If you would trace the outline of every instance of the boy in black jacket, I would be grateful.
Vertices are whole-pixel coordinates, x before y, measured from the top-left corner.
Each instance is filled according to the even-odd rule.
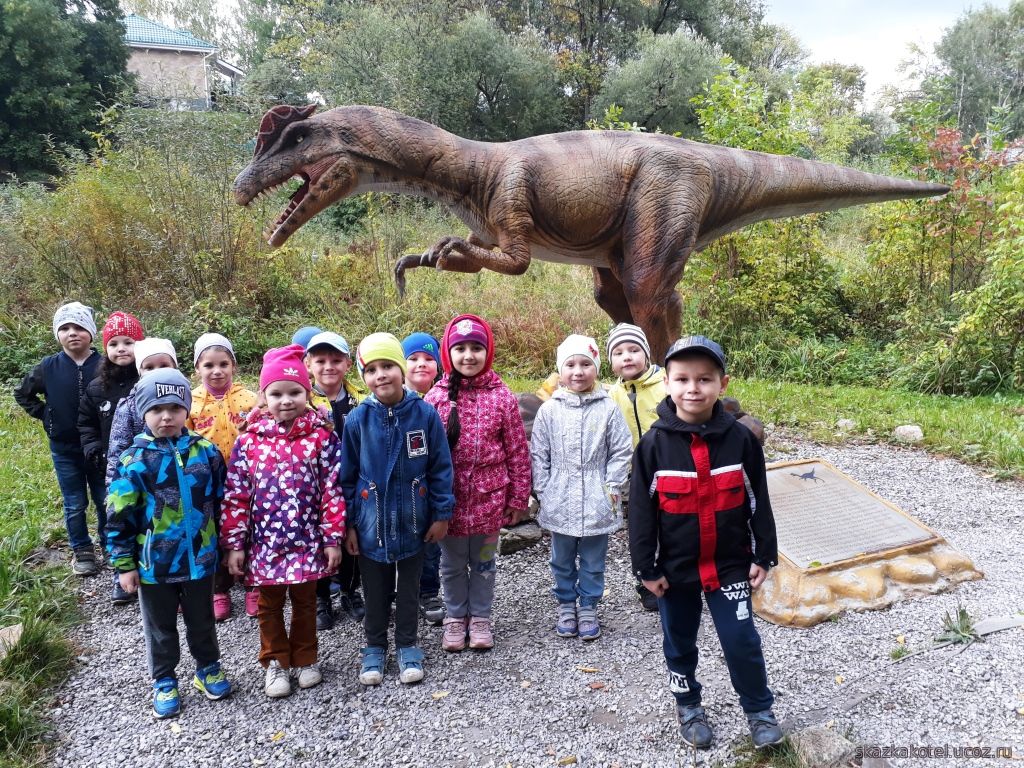
[[[762,585],[769,567],[777,563],[776,531],[767,490],[765,462],[760,444],[750,431],[724,410],[718,399],[728,385],[725,355],[718,344],[702,336],[689,336],[674,343],[665,356],[667,398],[657,406],[658,419],[639,442],[634,458],[630,492],[629,537],[633,571],[658,598],[671,691],[676,699],[683,742],[700,750],[710,747],[714,736],[701,703],[701,686],[695,676],[698,655],[696,639],[700,621],[702,591],[711,613],[733,684],[748,721],[754,744],[758,749],[781,742],[783,735],[772,712],[773,696],[768,687],[766,667],[750,604],[750,591]]]

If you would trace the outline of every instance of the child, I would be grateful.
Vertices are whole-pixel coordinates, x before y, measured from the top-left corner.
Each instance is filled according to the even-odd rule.
[[[607,344],[607,351],[612,369],[619,380],[608,390],[612,400],[617,404],[624,416],[632,437],[632,443],[634,450],[641,436],[648,430],[657,418],[656,408],[666,395],[663,370],[660,366],[651,363],[649,344],[641,327],[621,322],[611,329]],[[644,609],[650,611],[658,611],[658,599],[637,580],[635,587]]]
[[[340,438],[343,433],[346,416],[359,404],[359,393],[345,378],[352,365],[349,345],[343,337],[335,333],[321,331],[308,339],[304,361],[312,379],[312,405],[323,406],[331,414],[335,430]],[[322,579],[317,583],[317,630],[331,629],[334,624],[334,614],[331,599],[331,586],[332,578],[340,584],[342,609],[357,621],[361,621],[365,612],[362,597],[359,591],[359,575],[357,559],[348,555],[343,549],[341,563],[335,576]]]
[[[595,640],[601,633],[596,610],[604,591],[604,574],[609,535],[621,526],[621,492],[632,456],[632,443],[622,414],[597,381],[600,360],[596,340],[573,333],[556,350],[561,387],[538,410],[531,438],[531,451],[534,488],[540,502],[539,524],[552,532],[550,565],[555,583],[553,593],[559,604],[555,632],[562,637],[580,636],[584,640]]]
[[[494,642],[491,620],[499,531],[504,524],[518,523],[527,508],[531,487],[530,457],[523,424],[515,397],[492,368],[494,345],[491,329],[480,317],[466,314],[454,318],[446,327],[440,348],[445,374],[424,398],[439,411],[451,447],[455,472],[454,488],[456,505],[447,536],[441,543],[441,575],[446,611],[442,647],[453,652],[464,650],[468,631],[470,649],[492,649]]]
[[[181,708],[175,671],[180,657],[177,615],[180,606],[188,645],[197,665],[192,685],[213,701],[229,695],[232,687],[220,669],[220,656],[211,601],[214,574],[218,563],[216,521],[223,488],[224,464],[218,450],[208,441],[185,427],[191,398],[187,379],[177,369],[155,371],[142,379],[136,389],[136,409],[147,425],[123,456],[109,494],[107,548],[123,589],[139,593],[150,675],[154,680],[153,715],[158,718],[176,717]]]
[[[437,381],[440,369],[439,342],[434,336],[424,332],[415,332],[402,340],[403,353],[406,359],[408,388],[424,397]],[[420,610],[427,622],[435,626],[441,624],[445,616],[444,605],[440,597],[440,546],[435,542],[425,544],[423,566],[421,574],[419,603]]]
[[[302,360],[304,350],[298,344],[266,351],[260,378],[260,390],[267,408],[252,413],[230,456],[219,538],[232,576],[244,576],[246,585],[259,587],[258,614],[261,646],[258,660],[266,668],[265,693],[271,699],[291,695],[288,669],[295,672],[300,689],[311,688],[323,680],[317,662],[316,609],[316,580],[337,570],[345,526],[345,507],[338,480],[341,444],[335,432],[327,426],[319,413],[308,406],[310,381]],[[293,606],[290,630],[285,630],[283,605],[289,595]]]
[[[241,428],[245,426],[247,414],[256,406],[256,395],[234,380],[237,365],[232,344],[225,336],[215,333],[204,333],[194,343],[193,366],[201,382],[192,392],[192,403],[187,426],[213,442],[227,463]],[[229,592],[234,580],[227,571],[226,564],[222,563],[215,578],[213,604],[215,618],[218,622],[228,619],[231,614],[231,600]],[[256,615],[258,593],[251,590],[246,593],[246,611],[251,617]]]
[[[658,598],[670,688],[676,699],[682,739],[689,746],[708,749],[714,737],[701,704],[701,686],[695,677],[702,592],[712,615],[733,684],[747,718],[755,748],[779,743],[783,737],[772,710],[773,696],[768,687],[765,662],[750,606],[750,591],[762,585],[769,567],[777,564],[777,545],[762,448],[751,432],[726,413],[718,399],[728,385],[725,356],[718,344],[702,336],[689,336],[674,342],[665,357],[667,398],[657,407],[658,419],[641,439],[634,458],[630,492],[629,537],[633,571]]]
[[[363,685],[380,685],[386,663],[387,631],[392,593],[395,597],[395,641],[402,684],[417,682],[423,678],[423,653],[417,646],[417,600],[424,545],[444,538],[454,506],[451,457],[441,422],[434,409],[404,387],[405,359],[401,345],[391,333],[373,333],[362,340],[356,353],[360,371],[372,394],[349,417],[344,431],[341,481],[351,518],[347,541],[348,553],[358,555],[366,599],[365,629],[367,646],[361,650],[362,662],[359,680]]]
[[[82,448],[87,464],[95,472],[105,473],[111,425],[116,407],[127,396],[138,380],[139,374],[135,364],[134,345],[144,337],[144,331],[138,319],[127,312],[112,312],[101,330],[105,353],[98,367],[98,375],[88,384],[79,405],[78,422]],[[136,594],[127,592],[121,587],[119,578],[114,573],[111,600],[114,605],[124,605],[136,599]]]
[[[33,368],[14,391],[15,400],[31,417],[41,420],[48,438],[51,456],[63,500],[64,519],[70,545],[73,551],[73,572],[81,576],[93,576],[97,571],[97,561],[88,529],[86,516],[90,495],[96,510],[101,543],[106,514],[104,507],[105,488],[102,470],[86,461],[77,424],[80,401],[88,385],[95,376],[101,356],[90,346],[96,334],[96,327],[91,308],[75,301],[60,306],[53,317],[52,330],[63,351],[46,357]]]

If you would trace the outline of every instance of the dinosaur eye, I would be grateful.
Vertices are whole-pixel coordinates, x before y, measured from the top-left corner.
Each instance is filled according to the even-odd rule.
[[[301,144],[304,138],[304,137],[300,135],[296,139],[296,144]]]

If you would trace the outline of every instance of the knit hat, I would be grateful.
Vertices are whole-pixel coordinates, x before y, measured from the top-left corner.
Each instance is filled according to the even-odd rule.
[[[69,323],[75,324],[89,332],[92,339],[96,338],[97,330],[92,308],[84,305],[79,302],[69,302],[58,308],[53,317],[52,328],[55,337],[59,343],[58,329],[63,325]]]
[[[176,353],[173,345],[170,340],[156,337],[145,337],[137,342],[134,349],[136,366],[140,373],[144,361],[149,357],[158,354],[166,354],[170,356],[174,362],[176,369],[178,365]]]
[[[407,372],[407,364],[402,345],[394,335],[386,332],[377,332],[369,335],[362,339],[357,350],[357,363],[360,374],[369,363],[378,360],[386,360],[396,363],[400,368],[404,377]]]
[[[407,360],[414,354],[418,352],[424,352],[430,355],[434,359],[438,366],[440,366],[440,344],[438,340],[430,334],[423,332],[414,332],[405,338],[402,342],[403,351]]]
[[[712,358],[724,374],[726,370],[726,358],[721,346],[707,337],[699,335],[693,335],[681,338],[672,344],[665,356],[665,365],[667,369],[669,359],[688,353],[696,352]]]
[[[139,320],[132,314],[120,311],[115,311],[108,316],[102,328],[102,341],[105,348],[112,338],[119,336],[126,336],[137,342],[144,338],[145,332]]]
[[[192,399],[189,382],[181,372],[176,369],[160,369],[149,372],[140,379],[135,389],[135,404],[138,415],[141,419],[148,410],[158,405],[165,404],[170,404],[182,406],[187,410],[191,408]]]
[[[312,326],[304,326],[297,330],[293,335],[291,339],[292,346],[296,344],[301,345],[304,349],[308,347],[308,343],[313,337],[322,332],[322,329]]]
[[[316,347],[321,346],[328,346],[345,355],[351,355],[349,343],[340,335],[333,332],[326,331],[318,333],[309,339],[305,347],[307,354]]]
[[[279,381],[289,381],[299,383],[309,392],[311,386],[308,372],[303,361],[304,349],[299,343],[283,347],[269,349],[263,356],[263,366],[260,374],[259,387],[261,391],[273,383]]]
[[[452,319],[445,328],[441,346],[441,360],[443,368],[446,373],[451,373],[453,369],[450,354],[450,348],[456,344],[468,341],[473,341],[484,345],[486,349],[486,357],[484,366],[480,373],[485,372],[491,368],[494,356],[494,343],[493,334],[489,325],[480,317],[470,314],[463,314]]]
[[[643,350],[649,364],[651,356],[649,343],[643,330],[639,327],[635,325],[627,323],[619,323],[613,327],[609,334],[606,348],[609,359],[614,348],[620,344],[626,342],[630,342],[635,344]]]
[[[195,342],[194,347],[193,366],[196,366],[200,357],[204,351],[211,347],[216,346],[224,347],[229,353],[233,361],[235,361],[235,354],[231,342],[223,335],[216,333],[204,333]]]
[[[600,361],[599,352],[596,340],[591,337],[577,334],[571,334],[559,345],[556,352],[557,366],[559,371],[567,360],[573,356],[580,355],[588,358],[594,363],[595,367],[600,368]]]

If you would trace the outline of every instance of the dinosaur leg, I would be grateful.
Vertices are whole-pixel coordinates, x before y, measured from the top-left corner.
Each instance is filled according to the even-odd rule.
[[[610,269],[593,267],[594,283],[594,298],[599,307],[609,315],[615,323],[634,323],[633,317],[621,282]]]
[[[530,262],[529,246],[525,238],[514,238],[502,237],[499,250],[494,250],[474,235],[470,235],[467,239],[452,236],[444,238],[422,255],[407,255],[397,261],[394,272],[396,284],[400,294],[404,294],[405,280],[404,274],[407,269],[421,267],[433,267],[439,270],[466,273],[475,273],[485,268],[502,274],[519,275],[526,271]]]

